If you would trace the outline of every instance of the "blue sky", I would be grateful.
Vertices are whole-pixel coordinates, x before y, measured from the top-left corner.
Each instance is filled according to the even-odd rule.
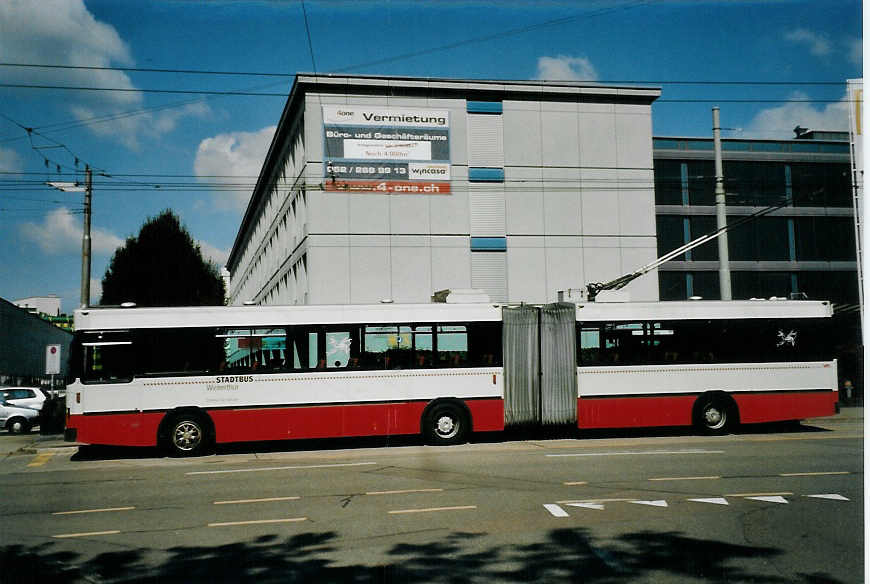
[[[711,1],[646,0],[364,1],[241,1],[1,0],[0,11],[0,297],[9,300],[36,295],[59,294],[64,311],[72,311],[79,302],[82,194],[57,192],[44,184],[48,180],[74,180],[87,163],[99,171],[94,180],[92,298],[99,300],[99,283],[115,248],[160,210],[173,208],[209,257],[223,263],[232,246],[250,191],[286,99],[281,97],[163,93],[152,91],[245,91],[286,94],[297,71],[492,79],[585,79],[603,82],[649,82],[663,87],[662,98],[652,106],[654,135],[709,136],[712,105],[720,105],[727,137],[790,138],[794,126],[846,130],[845,79],[862,77],[861,2],[814,0]],[[253,76],[134,71],[118,68],[285,74]],[[36,68],[10,65],[96,66],[107,69]],[[113,88],[109,91],[61,90],[57,86]],[[302,9],[307,13],[310,45]]]

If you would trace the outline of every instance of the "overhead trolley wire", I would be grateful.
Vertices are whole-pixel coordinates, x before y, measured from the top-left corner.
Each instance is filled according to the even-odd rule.
[[[658,79],[597,79],[588,81],[595,84],[636,84],[659,85],[698,85],[733,86],[844,86],[844,81],[792,80],[782,81],[760,80],[680,80]],[[193,74],[223,76],[241,76],[293,78],[297,74],[291,73],[241,71],[227,71],[183,69],[86,66],[16,63],[0,62],[0,67],[68,69],[105,71],[171,73],[178,74]],[[519,82],[523,80],[499,80],[506,83]]]
[[[223,91],[213,90],[180,89],[116,88],[76,86],[42,85],[35,85],[0,83],[0,87],[31,89],[45,89],[79,91],[93,91],[135,93],[176,94],[231,96],[277,97],[288,98],[288,92],[260,92],[227,90]],[[654,101],[657,103],[831,103],[844,101],[840,98],[731,98],[712,97],[708,98],[659,98]]]

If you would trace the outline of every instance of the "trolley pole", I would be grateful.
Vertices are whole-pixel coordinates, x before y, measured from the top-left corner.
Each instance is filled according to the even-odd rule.
[[[84,200],[84,218],[82,244],[81,289],[81,296],[80,303],[82,308],[88,307],[90,300],[91,247],[91,206],[92,184],[92,172],[89,166],[86,166],[86,180]]]
[[[723,167],[721,145],[719,107],[712,107],[715,169],[715,190],[716,224],[717,229],[723,229],[727,223]],[[732,297],[728,248],[728,235],[724,230],[718,239],[720,296],[722,300],[731,300]]]

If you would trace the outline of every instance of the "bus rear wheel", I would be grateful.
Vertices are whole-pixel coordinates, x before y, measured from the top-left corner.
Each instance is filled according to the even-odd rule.
[[[727,433],[735,427],[737,422],[737,408],[731,399],[725,396],[712,395],[701,397],[695,407],[695,425],[702,432],[709,435],[719,435]]]
[[[208,426],[201,416],[194,414],[180,414],[173,417],[168,423],[165,443],[172,455],[181,457],[201,455],[209,444]]]
[[[451,402],[445,402],[432,405],[424,416],[423,430],[427,443],[435,445],[451,445],[465,443],[468,434],[470,423],[464,409],[458,404]]]

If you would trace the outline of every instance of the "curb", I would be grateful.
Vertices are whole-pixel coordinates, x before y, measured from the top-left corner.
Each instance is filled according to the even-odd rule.
[[[58,453],[65,452],[75,449],[77,449],[84,444],[72,443],[67,446],[54,446],[40,447],[33,445],[25,446],[21,448],[16,452],[24,454]]]

